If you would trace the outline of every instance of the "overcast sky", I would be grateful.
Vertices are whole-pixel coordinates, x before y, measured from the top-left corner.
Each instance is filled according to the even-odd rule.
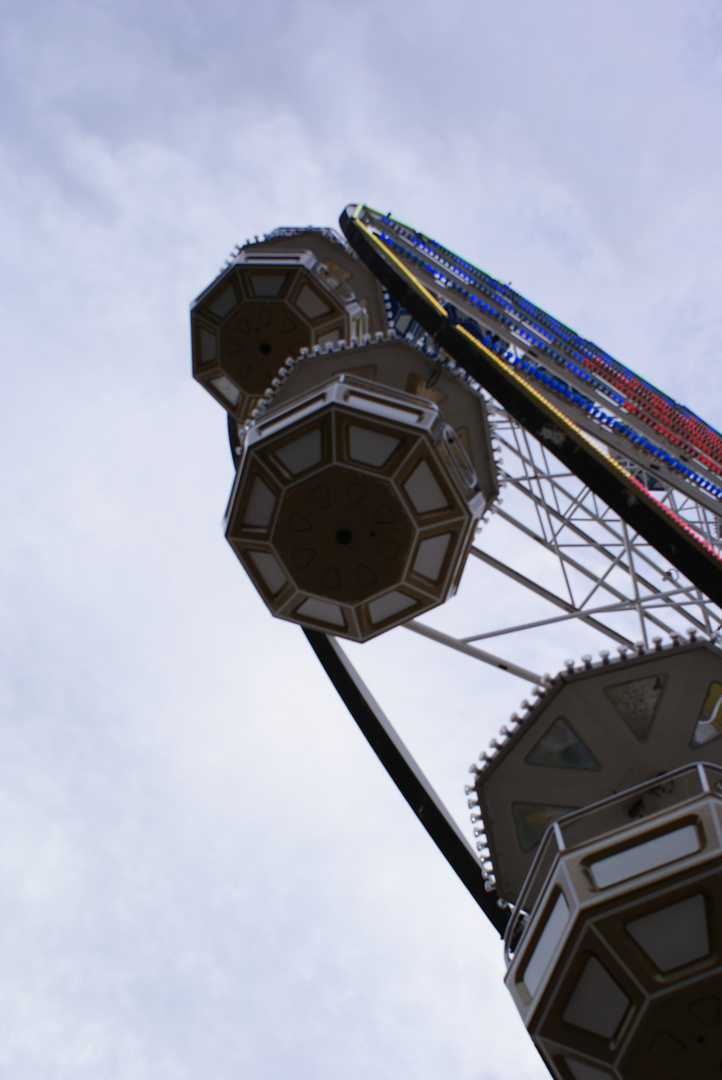
[[[722,422],[720,282],[722,235],[722,15],[717,0],[428,0],[232,3],[228,0],[5,0],[0,7],[0,168],[2,399],[2,715],[0,719],[0,1076],[15,1080],[255,1080],[539,1080],[546,1075],[503,988],[501,946],[356,732],[297,628],[271,619],[222,537],[221,518],[232,478],[222,410],[190,378],[188,304],[211,280],[234,244],[280,225],[335,224],[344,204],[361,200],[415,225],[502,279],[719,426]],[[465,770],[525,693],[527,685],[398,632],[358,652],[380,699],[466,829]]]

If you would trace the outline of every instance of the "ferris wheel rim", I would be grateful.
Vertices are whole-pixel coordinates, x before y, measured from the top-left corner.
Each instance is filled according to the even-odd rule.
[[[713,549],[687,525],[649,495],[643,485],[617,462],[597,448],[581,429],[465,328],[453,324],[446,309],[396,256],[388,250],[359,217],[360,206],[352,215],[347,207],[340,217],[340,225],[351,246],[391,294],[468,374],[502,404],[506,411],[544,446],[565,464],[631,526],[713,601],[722,604],[722,561]]]

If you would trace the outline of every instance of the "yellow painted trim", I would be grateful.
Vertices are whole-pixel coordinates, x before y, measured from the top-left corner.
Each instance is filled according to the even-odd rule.
[[[705,541],[681,521],[662,504],[656,502],[624,467],[606,452],[598,447],[587,434],[512,368],[508,366],[491,350],[485,346],[462,326],[453,326],[507,377],[513,379],[528,398],[533,398],[559,427],[585,446],[603,464],[617,473],[627,489],[637,498],[645,498],[647,503],[674,525],[680,534],[693,538],[701,549],[720,559],[716,552],[710,550]],[[433,295],[389,248],[384,245],[375,234],[360,218],[360,214],[369,208],[359,206],[354,215],[357,224],[380,254],[390,261],[409,283],[430,302],[436,311],[448,320],[448,313]]]
[[[383,256],[393,264],[395,269],[401,272],[405,279],[432,304],[438,313],[446,319],[447,313],[443,306],[439,303],[433,295],[397,257],[390,249],[386,247],[370,229],[358,219],[356,227],[363,230],[369,240]]]
[[[555,421],[578,440],[584,442],[589,450],[608,467],[616,471],[636,498],[644,498],[651,507],[673,525],[682,536],[695,540],[699,548],[719,560],[720,558],[692,528],[682,521],[666,507],[651,497],[626,469],[600,448],[575,424],[524,379],[512,368],[507,367],[496,354],[481,343],[463,327],[455,326],[457,330],[476,346],[479,351],[498,368],[502,370],[505,377],[511,377],[528,397],[533,397],[547,412],[552,414]],[[553,447],[549,447],[550,452],[554,453]]]
[[[514,380],[526,395],[535,399],[553,418],[561,428],[565,429],[577,439],[584,442],[590,450],[608,466],[612,466],[625,479],[632,479],[629,473],[607,453],[594,444],[584,431],[580,428],[561,411],[517,373],[514,369],[509,367],[491,350],[484,345],[462,326],[453,327],[462,334],[482,352],[486,358],[503,371],[505,377]],[[633,484],[636,495],[641,494]],[[650,500],[656,506],[656,501]]]

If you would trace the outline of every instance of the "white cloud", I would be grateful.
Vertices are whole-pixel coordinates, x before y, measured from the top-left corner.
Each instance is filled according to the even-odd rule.
[[[332,224],[347,201],[361,199],[391,209],[515,286],[719,424],[719,147],[719,32],[710,3],[512,4],[227,4],[24,4],[6,8],[0,192],[3,357],[2,451],[4,711],[0,727],[0,995],[2,1071],[12,1077],[231,1078],[414,1076],[508,1080],[545,1075],[502,986],[501,946],[389,782],[334,696],[299,631],[271,619],[223,541],[220,522],[231,474],[222,413],[190,380],[186,305],[211,278],[234,243],[280,224]],[[360,665],[444,797],[461,814],[466,767],[525,692],[525,686],[400,632],[360,650]]]

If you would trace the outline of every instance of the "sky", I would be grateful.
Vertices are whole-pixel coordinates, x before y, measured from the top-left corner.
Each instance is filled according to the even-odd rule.
[[[299,629],[271,618],[223,538],[221,520],[232,478],[223,410],[191,380],[187,309],[237,243],[281,225],[334,225],[346,203],[363,201],[414,225],[504,281],[722,428],[722,321],[718,297],[722,265],[722,14],[715,0],[506,0],[403,0],[207,1],[4,0],[0,7],[0,336],[6,390],[1,402],[0,571],[3,595],[0,742],[0,1076],[21,1080],[280,1080],[302,1076],[320,1080],[541,1080],[546,1074],[504,989],[500,941],[433,847],[335,696]],[[466,769],[527,691],[527,685],[399,630],[350,653],[467,834]],[[499,583],[477,602],[504,608],[505,590]]]

